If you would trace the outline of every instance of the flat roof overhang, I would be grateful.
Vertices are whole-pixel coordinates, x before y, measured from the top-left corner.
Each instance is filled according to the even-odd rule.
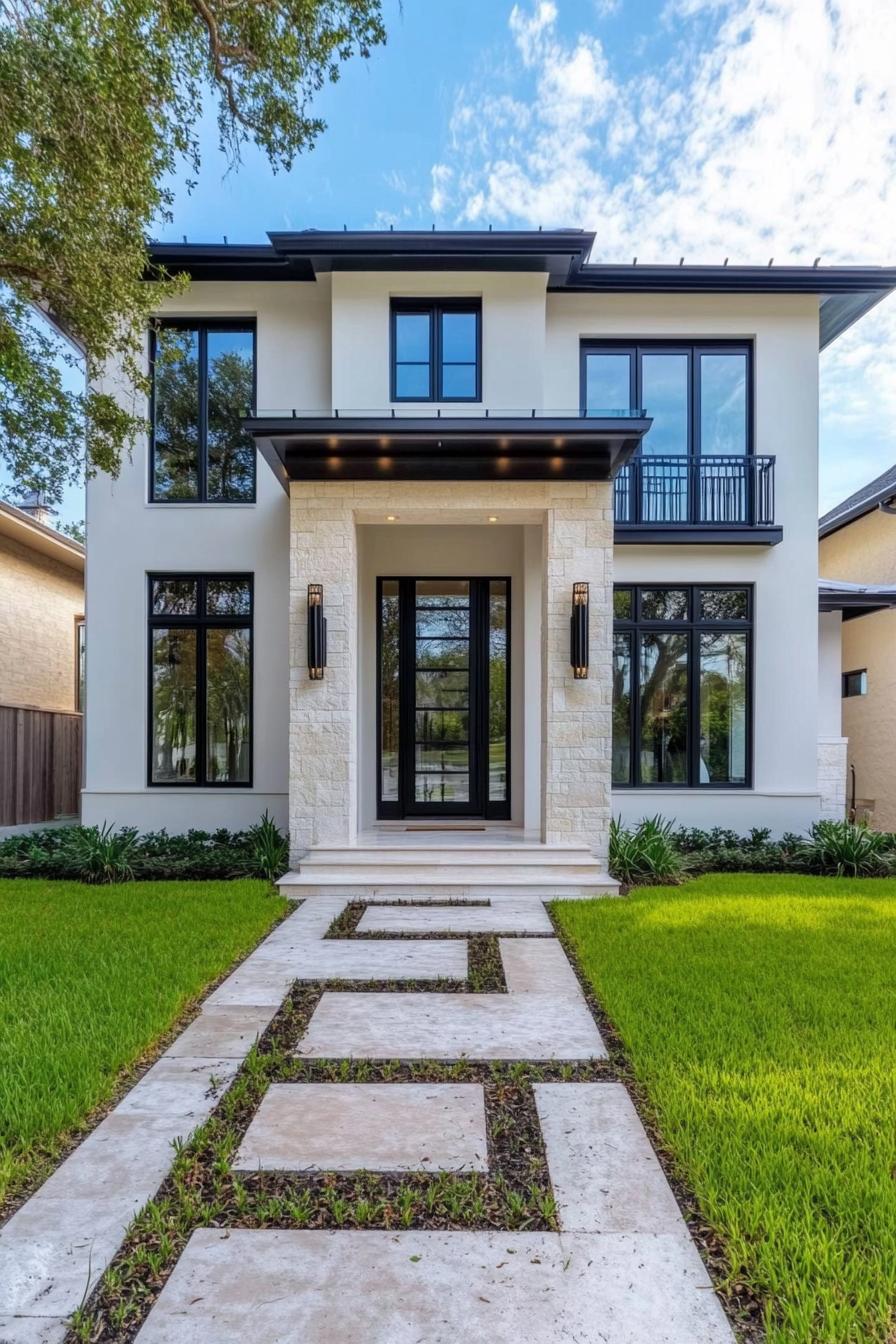
[[[243,423],[286,490],[290,480],[318,481],[431,480],[533,481],[546,480],[609,481],[636,450],[653,422],[648,416],[624,416],[354,416],[343,414],[323,417],[249,417]]]
[[[841,612],[844,621],[856,618],[879,611],[896,607],[896,587],[881,585],[862,585],[826,580],[820,580],[819,585],[819,612]]]

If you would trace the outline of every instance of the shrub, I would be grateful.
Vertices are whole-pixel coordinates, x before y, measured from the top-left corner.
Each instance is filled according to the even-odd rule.
[[[164,879],[230,879],[251,876],[275,880],[287,869],[288,843],[267,813],[257,825],[244,832],[190,830],[183,834],[169,835],[165,830],[139,835],[133,827],[116,831],[114,826],[50,828],[0,840],[0,876],[28,876],[101,882]]]
[[[625,829],[616,818],[611,819],[609,845],[609,869],[612,876],[626,885],[675,882],[681,877],[683,862],[672,841],[673,823],[656,817],[643,819],[634,829]]]
[[[125,828],[116,832],[111,822],[101,827],[78,827],[67,833],[67,838],[62,847],[65,856],[79,878],[89,883],[111,883],[131,880],[133,876],[132,862],[137,832],[132,828]]]
[[[809,837],[801,842],[796,853],[797,862],[808,871],[823,874],[852,877],[889,875],[896,867],[896,856],[893,851],[893,837],[884,833],[872,831],[865,822],[822,820],[811,826]]]
[[[274,882],[287,871],[289,846],[286,837],[281,834],[266,810],[260,822],[249,830],[248,835],[251,846],[252,859],[258,874]]]

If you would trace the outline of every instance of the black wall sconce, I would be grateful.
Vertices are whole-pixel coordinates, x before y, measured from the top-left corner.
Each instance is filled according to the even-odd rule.
[[[589,583],[576,581],[573,585],[573,603],[570,624],[570,660],[573,670],[574,679],[586,679],[588,675],[589,653]]]
[[[319,584],[309,584],[307,595],[308,610],[307,622],[308,665],[310,680],[323,680],[327,661],[326,642],[327,621],[324,615],[323,600],[323,586]]]

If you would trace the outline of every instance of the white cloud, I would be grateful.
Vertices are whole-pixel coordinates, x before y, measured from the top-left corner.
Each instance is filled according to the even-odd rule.
[[[467,86],[457,92],[449,147],[433,176],[433,209],[462,223],[520,225],[578,224],[597,231],[594,260],[640,260],[759,261],[887,262],[896,260],[896,5],[858,0],[836,7],[827,0],[671,0],[664,12],[665,55],[621,79],[601,41],[591,32],[562,36],[556,4],[540,0],[531,9],[515,5],[509,19],[512,82],[505,88]],[[889,300],[823,356],[824,504],[896,459],[896,302]]]

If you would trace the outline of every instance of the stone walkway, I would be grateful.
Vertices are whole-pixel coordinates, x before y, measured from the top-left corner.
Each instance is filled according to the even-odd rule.
[[[733,1335],[625,1087],[614,1081],[550,1081],[531,1087],[558,1214],[559,1231],[433,1230],[382,1231],[209,1228],[194,1231],[137,1336],[140,1344],[243,1344],[250,1332],[255,1344],[343,1344],[435,1344],[479,1339],[494,1344],[732,1344]],[[495,899],[490,905],[367,906],[354,939],[323,937],[347,903],[343,897],[319,896],[307,900],[207,1000],[201,1013],[112,1113],[0,1231],[0,1344],[55,1344],[66,1337],[66,1319],[88,1296],[124,1238],[127,1221],[155,1192],[170,1167],[172,1139],[187,1136],[209,1114],[296,981],[466,981],[468,934],[498,934],[506,993],[444,992],[443,986],[387,992],[324,992],[294,1049],[299,1060],[601,1061],[607,1050],[541,901],[536,898]],[[264,1096],[234,1156],[234,1170],[284,1172],[489,1173],[497,1160],[490,1147],[483,1082],[274,1082]]]

